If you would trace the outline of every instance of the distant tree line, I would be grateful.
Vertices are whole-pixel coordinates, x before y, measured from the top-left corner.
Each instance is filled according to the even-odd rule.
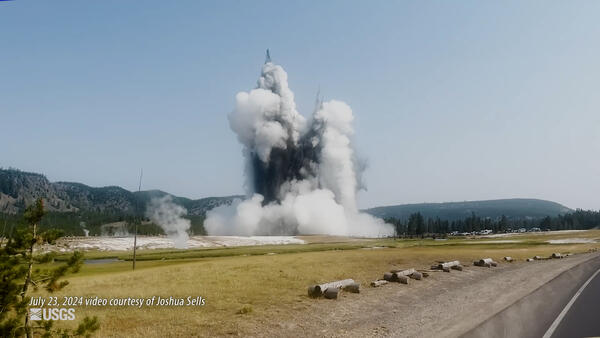
[[[84,236],[84,229],[88,231],[90,236],[97,236],[103,233],[102,225],[109,223],[120,222],[126,222],[126,230],[130,233],[134,232],[135,223],[138,222],[138,234],[143,235],[163,235],[164,232],[160,226],[152,223],[147,218],[130,214],[109,212],[48,212],[39,224],[39,228],[44,231],[54,229],[58,231],[64,236]],[[23,213],[13,214],[0,213],[0,237],[8,238],[18,229],[26,228],[27,224],[23,219]],[[188,231],[190,235],[205,235],[204,222],[204,216],[189,215],[184,217],[191,221],[191,226]]]
[[[491,230],[494,232],[505,232],[522,228],[529,229],[537,227],[543,230],[580,230],[591,229],[600,226],[600,211],[586,210],[577,209],[576,211],[554,217],[547,216],[543,218],[529,219],[511,219],[504,216],[494,219],[487,217],[480,217],[473,213],[468,217],[461,219],[451,221],[438,218],[425,218],[418,212],[410,215],[408,219],[388,218],[384,220],[393,225],[395,230],[395,235],[399,237],[427,236],[444,235],[454,232],[465,233],[477,232],[483,230]]]

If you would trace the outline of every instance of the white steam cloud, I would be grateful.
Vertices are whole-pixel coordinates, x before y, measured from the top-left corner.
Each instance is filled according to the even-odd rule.
[[[152,222],[160,226],[166,234],[174,243],[174,247],[182,249],[187,248],[187,242],[189,238],[187,231],[190,228],[191,224],[190,220],[181,217],[187,214],[187,210],[181,206],[174,203],[170,195],[167,195],[161,198],[153,198],[150,202],[147,209],[146,214]]]
[[[257,88],[247,92],[241,92],[236,95],[235,109],[228,116],[230,125],[244,148],[243,153],[246,159],[246,184],[249,197],[245,200],[236,200],[230,205],[223,205],[209,211],[205,223],[205,228],[210,235],[274,235],[319,234],[366,236],[384,236],[393,233],[392,227],[379,219],[360,212],[357,208],[356,194],[360,186],[359,176],[362,165],[357,163],[351,140],[354,131],[352,126],[353,116],[351,108],[344,102],[333,100],[326,102],[318,101],[312,118],[308,121],[297,112],[293,93],[288,86],[286,73],[282,67],[268,61],[264,64]]]

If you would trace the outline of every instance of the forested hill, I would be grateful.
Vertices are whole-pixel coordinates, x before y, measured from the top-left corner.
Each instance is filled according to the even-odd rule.
[[[17,214],[23,211],[25,207],[40,197],[44,198],[47,210],[52,212],[67,213],[91,212],[128,215],[141,214],[151,198],[164,196],[168,193],[159,190],[132,192],[117,186],[97,187],[91,187],[81,183],[65,182],[49,182],[47,178],[41,174],[25,172],[14,169],[0,169],[0,213],[11,214]],[[207,210],[224,203],[230,203],[232,199],[239,196],[217,197],[209,197],[195,200],[174,196],[174,202],[186,208],[190,216],[203,216]]]
[[[499,218],[503,215],[510,219],[542,218],[548,216],[554,217],[560,214],[565,214],[574,211],[558,203],[550,201],[535,199],[500,199],[498,200],[475,201],[436,203],[408,204],[378,207],[365,210],[368,213],[381,218],[387,218],[408,219],[411,214],[418,212],[426,218],[438,218],[449,221],[463,219],[475,214],[480,217],[485,218],[489,217],[494,219]]]

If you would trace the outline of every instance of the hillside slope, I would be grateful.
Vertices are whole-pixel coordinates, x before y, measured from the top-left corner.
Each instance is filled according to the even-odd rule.
[[[132,192],[117,186],[97,187],[91,187],[84,184],[71,182],[49,182],[44,175],[20,171],[15,169],[0,169],[0,213],[15,214],[23,211],[25,207],[30,204],[36,199],[41,197],[45,199],[47,210],[55,212],[91,212],[102,213],[137,214],[143,212],[148,202],[154,197],[161,197],[169,194],[159,190]],[[242,196],[210,197],[195,200],[174,196],[174,202],[186,208],[190,216],[199,216],[204,215],[206,211],[214,207],[226,203],[230,203],[234,198]]]
[[[132,192],[117,186],[91,187],[84,184],[71,182],[49,182],[45,175],[25,172],[14,169],[0,169],[0,213],[17,214],[37,198],[42,197],[46,200],[46,206],[49,211],[60,212],[90,212],[106,214],[116,213],[129,215],[142,213],[149,201],[153,198],[169,195],[167,192],[156,190]],[[412,213],[420,212],[425,217],[453,220],[465,218],[473,213],[481,217],[499,218],[503,215],[513,219],[528,218],[538,218],[568,213],[574,211],[556,202],[536,199],[501,199],[497,200],[411,204],[378,207],[364,210],[368,213],[381,218],[394,217],[406,220]],[[173,196],[174,202],[186,208],[190,216],[201,216],[216,206],[230,203],[233,199],[243,196],[209,197],[195,200],[182,197]]]
[[[503,215],[511,219],[534,218],[539,218],[547,216],[555,216],[574,211],[558,203],[550,201],[535,199],[526,199],[516,198],[514,199],[505,199],[478,201],[435,203],[409,204],[378,207],[365,210],[366,212],[378,217],[383,218],[393,217],[401,219],[406,219],[413,213],[419,212],[426,218],[437,218],[449,220],[455,220],[464,218],[469,216],[473,213],[480,217],[500,218]]]

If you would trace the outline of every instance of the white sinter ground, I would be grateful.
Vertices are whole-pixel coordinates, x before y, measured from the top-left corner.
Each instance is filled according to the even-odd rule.
[[[569,238],[565,239],[560,239],[548,240],[547,243],[552,244],[581,244],[594,243],[598,242],[598,240],[587,238]]]
[[[233,247],[238,246],[272,245],[289,244],[305,244],[304,241],[293,236],[250,236],[246,237],[238,236],[192,236],[187,241],[187,248]],[[106,251],[133,250],[134,237],[107,237],[68,237],[61,239],[54,245],[46,245],[40,250],[45,251],[56,251],[65,252],[77,250],[97,250]],[[175,248],[173,240],[165,236],[138,236],[137,241],[137,247],[141,249],[160,249]]]
[[[530,235],[539,235],[560,234],[583,232],[587,230],[558,230],[554,231],[533,232],[519,233],[503,233],[480,236],[483,238],[490,238],[507,237],[511,236]]]

